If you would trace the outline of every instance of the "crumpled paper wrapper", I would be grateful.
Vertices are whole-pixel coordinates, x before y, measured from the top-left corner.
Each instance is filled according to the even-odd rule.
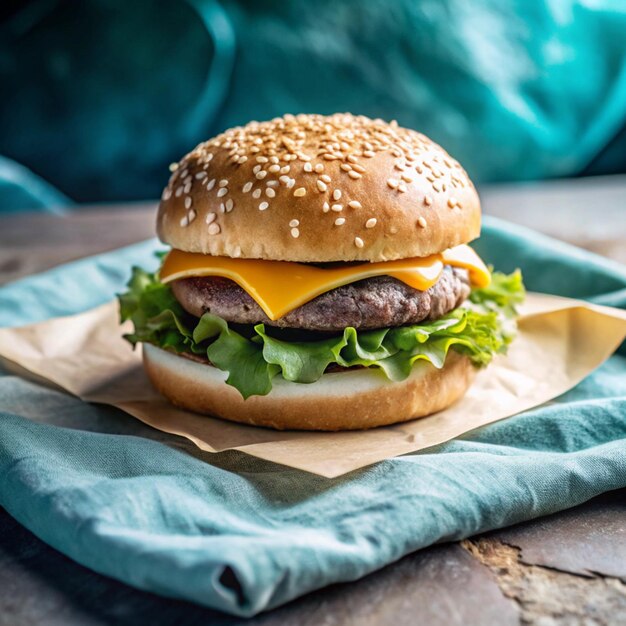
[[[481,371],[466,396],[450,408],[428,417],[401,424],[364,431],[329,433],[278,431],[232,423],[179,409],[171,405],[152,388],[143,369],[140,350],[133,351],[121,335],[130,328],[118,326],[117,303],[111,302],[86,312],[19,328],[0,329],[0,354],[7,367],[17,366],[45,384],[52,384],[86,401],[113,405],[156,429],[188,438],[204,451],[217,452],[233,449],[267,460],[328,477],[334,477],[385,459],[437,445],[480,427],[547,402],[573,387],[611,355],[626,337],[626,311],[548,295],[529,294],[519,321],[519,334],[506,355],[497,357],[488,368]]]

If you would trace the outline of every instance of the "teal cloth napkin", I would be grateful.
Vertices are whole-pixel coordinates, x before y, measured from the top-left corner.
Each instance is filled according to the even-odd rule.
[[[626,356],[623,349],[573,390],[549,404],[479,430],[445,445],[389,460],[332,480],[232,452],[213,455],[187,449],[178,439],[147,428],[109,407],[95,407],[7,374],[0,379],[0,505],[43,540],[84,565],[142,589],[189,600],[237,615],[250,616],[333,582],[353,580],[408,553],[437,542],[455,540],[576,505],[604,491],[626,487]],[[499,221],[488,219],[478,247],[486,260],[505,270],[523,267],[529,288],[626,307],[626,270],[622,266]],[[107,300],[125,283],[131,263],[152,264],[157,242],[152,241],[75,263],[0,288],[0,325],[16,325],[83,310]],[[122,424],[136,425],[136,433],[152,433],[151,438],[118,433],[129,432]],[[66,428],[41,423],[45,412]]]

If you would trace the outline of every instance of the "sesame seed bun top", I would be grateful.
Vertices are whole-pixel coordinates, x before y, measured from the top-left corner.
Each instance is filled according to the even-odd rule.
[[[436,144],[420,133],[386,122],[348,114],[286,116],[267,122],[251,122],[243,127],[235,127],[198,146],[180,161],[163,193],[156,221],[159,239],[177,249],[219,256],[312,262],[343,261],[380,261],[429,255],[475,239],[480,233],[480,202],[474,187],[461,166]]]

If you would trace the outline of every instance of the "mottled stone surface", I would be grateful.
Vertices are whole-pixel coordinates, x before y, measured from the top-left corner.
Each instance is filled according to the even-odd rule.
[[[503,593],[518,604],[522,624],[539,624],[543,626],[572,626],[576,625],[611,626],[626,623],[626,585],[616,578],[593,577],[583,577],[535,565],[527,565],[521,561],[518,549],[493,539],[483,538],[463,542],[464,547],[481,562],[492,570]]]
[[[584,576],[591,576],[595,573],[605,576],[619,578],[626,583],[626,491],[617,491],[596,499],[591,503],[526,524],[503,530],[494,535],[503,542],[519,548],[522,562],[543,566]]]
[[[625,541],[624,537],[626,490],[619,490],[599,497],[579,507],[462,542],[463,546],[476,558],[491,569],[503,593],[519,605],[522,623],[550,626],[588,625],[609,626],[626,623],[626,584],[620,579],[625,565],[624,557]]]

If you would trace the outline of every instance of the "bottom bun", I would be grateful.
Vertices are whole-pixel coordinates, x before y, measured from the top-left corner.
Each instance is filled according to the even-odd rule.
[[[398,382],[389,381],[380,369],[363,368],[325,374],[318,381],[308,384],[300,384],[286,381],[279,376],[274,378],[272,391],[267,396],[252,396],[245,401],[236,389],[225,383],[228,374],[213,366],[188,359],[145,343],[143,349],[144,366],[153,385],[175,405],[193,411],[237,422],[283,430],[287,429],[331,431],[365,429],[402,422],[428,415],[448,407],[461,397],[472,383],[476,370],[468,358],[452,351],[448,355],[444,366],[441,370],[425,362],[417,362],[407,380]]]

